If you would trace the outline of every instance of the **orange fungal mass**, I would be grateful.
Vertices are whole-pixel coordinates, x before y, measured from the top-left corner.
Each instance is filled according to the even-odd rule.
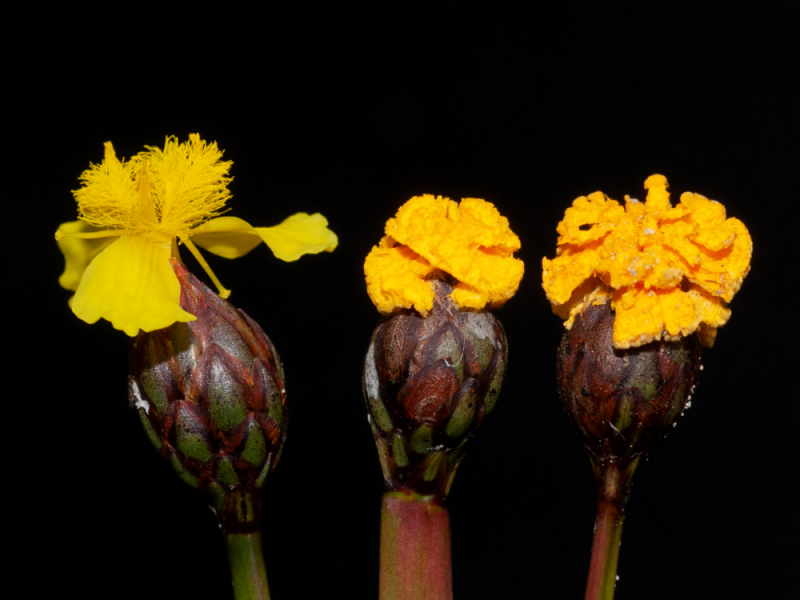
[[[665,176],[653,175],[646,180],[647,200],[643,203],[626,195],[625,206],[599,192],[575,200],[557,227],[558,237],[557,257],[543,260],[543,286],[555,313],[566,319],[565,325],[570,328],[575,316],[589,303],[611,302],[616,314],[613,338],[615,347],[625,349],[661,339],[672,340],[697,332],[703,345],[712,346],[718,328],[726,323],[730,315],[727,305],[739,289],[750,267],[752,240],[743,223],[736,218],[726,218],[724,205],[697,194],[683,193],[677,207],[671,205]]]
[[[365,266],[368,294],[381,313],[388,314],[400,308],[414,308],[424,316],[432,309],[434,294],[429,280],[447,274],[455,281],[451,297],[461,309],[498,308],[514,295],[524,274],[523,262],[511,255],[520,248],[519,238],[510,230],[508,222],[490,202],[472,198],[463,199],[460,204],[446,198],[424,195],[410,199],[398,211],[396,216],[387,222],[385,230],[386,235],[367,257]]]

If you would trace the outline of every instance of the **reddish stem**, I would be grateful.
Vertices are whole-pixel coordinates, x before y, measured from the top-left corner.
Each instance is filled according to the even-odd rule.
[[[593,546],[586,591],[585,600],[611,600],[614,594],[619,547],[624,516],[620,514],[618,507],[611,503],[598,502],[598,512],[595,527]]]
[[[453,600],[449,516],[446,509],[436,504],[432,496],[413,495],[400,492],[391,492],[383,495],[381,531],[379,600]]]
[[[631,478],[638,463],[638,457],[633,459],[598,461],[592,460],[598,488],[597,505],[597,513],[585,600],[613,600],[616,583],[617,567],[623,522],[625,515],[625,505],[629,495]]]

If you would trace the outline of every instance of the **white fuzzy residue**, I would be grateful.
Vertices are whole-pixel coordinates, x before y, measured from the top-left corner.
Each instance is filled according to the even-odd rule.
[[[137,409],[143,408],[149,416],[149,410],[150,406],[148,402],[144,400],[139,389],[138,383],[135,380],[131,380],[131,391],[134,397],[134,404]]]
[[[467,327],[474,335],[480,339],[488,340],[493,345],[496,341],[493,319],[488,313],[477,313],[467,320]]]
[[[364,375],[365,387],[369,398],[376,399],[378,398],[379,390],[379,378],[375,363],[375,358],[374,345],[371,344],[366,358]]]

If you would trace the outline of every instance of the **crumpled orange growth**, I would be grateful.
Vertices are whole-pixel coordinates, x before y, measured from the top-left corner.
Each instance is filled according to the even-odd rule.
[[[600,192],[576,199],[557,228],[559,235],[556,259],[543,259],[543,286],[555,313],[566,319],[565,327],[570,328],[575,316],[589,303],[600,303],[610,300],[616,313],[613,338],[614,346],[621,349],[639,346],[658,339],[674,340],[697,332],[703,345],[712,346],[717,328],[725,324],[731,315],[727,305],[739,289],[750,267],[752,240],[743,223],[736,218],[726,218],[724,205],[697,194],[683,193],[677,207],[671,205],[665,176],[652,174],[644,183],[648,192],[645,204],[626,196],[624,207]]]
[[[461,309],[498,308],[516,293],[524,271],[523,262],[511,255],[520,248],[519,238],[510,230],[508,222],[491,203],[480,199],[466,198],[459,204],[446,198],[424,195],[410,199],[400,208],[396,216],[387,222],[385,230],[386,235],[367,257],[365,267],[368,294],[380,312],[386,314],[402,308],[414,308],[424,316],[433,308],[434,291],[428,280],[442,276],[438,272],[448,273],[456,282],[451,297]]]

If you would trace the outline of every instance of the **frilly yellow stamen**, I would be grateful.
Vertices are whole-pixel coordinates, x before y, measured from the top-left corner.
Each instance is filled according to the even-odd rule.
[[[60,229],[56,231],[54,236],[56,241],[61,240],[66,237],[71,237],[81,239],[96,239],[119,236],[123,234],[123,231],[113,230],[108,230],[88,232],[64,232]]]
[[[577,314],[589,303],[610,301],[616,312],[613,341],[616,348],[629,348],[660,339],[676,339],[696,332],[704,345],[711,346],[718,327],[726,323],[731,313],[727,305],[739,289],[750,267],[752,240],[743,223],[735,218],[727,218],[723,205],[696,194],[684,193],[678,205],[671,206],[666,177],[654,175],[646,179],[647,198],[644,203],[626,196],[624,206],[598,192],[576,199],[557,228],[559,235],[556,259],[543,258],[543,286],[555,312],[566,319],[568,329]]]
[[[519,238],[510,230],[507,219],[490,203],[480,199],[466,198],[459,204],[446,198],[426,195],[412,198],[398,210],[397,215],[386,223],[386,236],[369,254],[364,265],[369,296],[381,313],[387,314],[402,308],[413,308],[425,316],[432,308],[434,292],[428,280],[445,273],[455,280],[452,298],[460,308],[477,310],[502,306],[517,290],[524,271],[523,262],[511,255],[520,248]]]
[[[193,133],[187,143],[179,143],[175,137],[168,137],[163,149],[150,147],[126,161],[118,160],[111,142],[105,143],[105,160],[99,165],[93,164],[79,177],[84,186],[74,192],[81,220],[99,228],[132,231],[139,233],[155,232],[175,237],[185,233],[191,228],[221,213],[230,195],[227,186],[231,180],[227,175],[232,162],[221,161],[222,153],[215,143],[208,144]]]

